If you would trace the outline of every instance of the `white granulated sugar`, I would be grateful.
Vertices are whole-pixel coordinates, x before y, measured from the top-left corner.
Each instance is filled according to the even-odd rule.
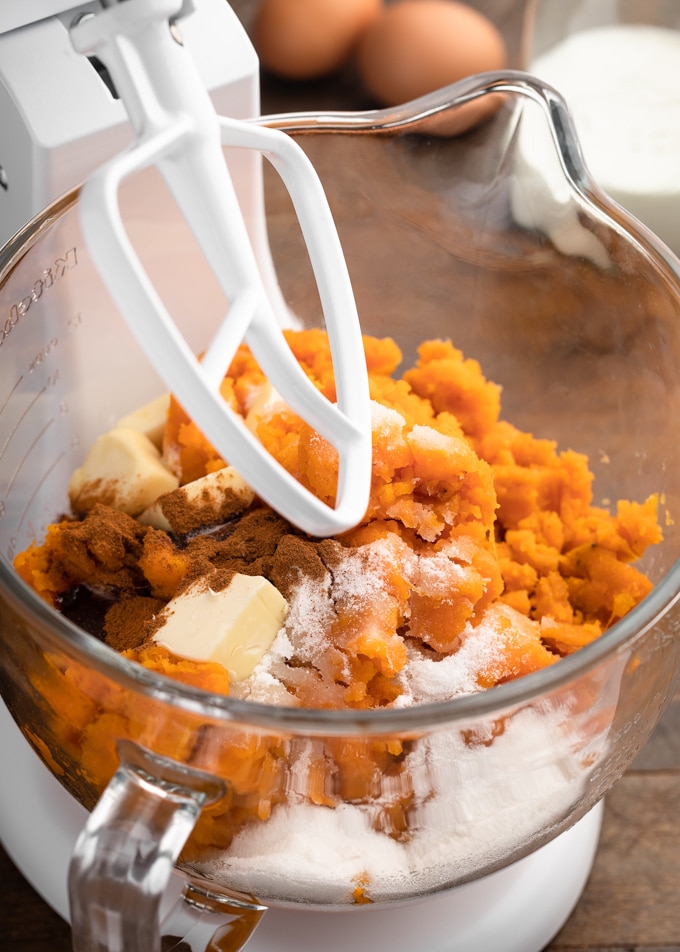
[[[411,549],[395,536],[392,538],[383,538],[364,546],[359,550],[349,553],[334,570],[333,579],[333,594],[350,605],[376,599],[386,592],[385,573],[385,565],[399,564],[404,577],[408,579],[411,573],[414,556]]]
[[[449,731],[433,734],[407,758],[409,771],[417,786],[416,796],[418,803],[414,824],[418,831],[409,845],[409,857],[413,868],[422,876],[432,869],[450,866],[453,860],[458,866],[468,870],[492,865],[518,845],[526,844],[559,821],[580,794],[587,771],[572,750],[570,729],[564,714],[547,715],[527,709],[517,713],[506,725],[506,729],[487,746],[469,747]]]
[[[372,431],[380,433],[387,433],[391,431],[400,432],[406,423],[405,418],[399,412],[380,403],[375,400],[371,402],[371,411]]]
[[[448,594],[455,593],[464,582],[470,571],[470,567],[453,561],[445,555],[436,555],[432,556],[422,556],[418,559],[415,574],[415,583],[417,587],[427,590],[428,594],[444,598]]]
[[[398,411],[387,407],[373,400],[371,406],[372,430],[373,435],[383,447],[393,450],[406,444],[405,434],[406,420]]]
[[[277,671],[287,660],[293,656],[294,650],[287,635],[286,628],[282,627],[277,634],[271,646],[248,678],[233,682],[230,687],[231,692],[235,697],[263,703],[299,706],[296,698],[290,694],[278,676]]]
[[[478,542],[469,536],[462,536],[452,539],[448,539],[439,551],[440,555],[445,555],[450,559],[468,563],[472,562],[477,551],[478,546]]]
[[[353,889],[367,879],[366,890],[373,899],[400,899],[441,887],[484,870],[532,842],[562,819],[581,793],[588,771],[576,754],[568,716],[559,712],[552,714],[525,709],[507,720],[504,731],[488,745],[466,743],[458,729],[438,731],[415,743],[404,764],[415,786],[409,838],[401,843],[376,830],[371,818],[378,815],[380,801],[368,806],[345,804],[332,808],[297,802],[276,807],[267,823],[254,823],[236,837],[228,852],[200,869],[238,889],[267,899],[300,900],[319,903],[351,903]]]
[[[440,660],[434,660],[421,652],[410,650],[407,669],[399,685],[405,690],[394,702],[394,707],[404,707],[419,703],[430,703],[449,699],[454,696],[475,693],[481,690],[475,677],[478,670],[479,652],[459,652],[444,657]]]
[[[220,871],[228,883],[232,874],[237,888],[265,899],[281,893],[292,900],[313,900],[318,903],[346,903],[350,892],[368,876],[370,880],[383,878],[387,869],[397,878],[407,879],[409,874],[408,858],[402,847],[390,838],[375,831],[360,808],[347,804],[333,808],[303,804],[276,808],[268,822],[251,827],[237,836],[224,860],[224,869]]]
[[[345,558],[321,580],[309,578],[301,579],[290,599],[286,621],[270,649],[247,680],[234,688],[238,696],[267,701],[269,695],[273,703],[295,703],[280,682],[290,677],[289,661],[294,658],[301,663],[319,667],[328,651],[328,633],[335,618],[336,606],[341,605],[345,611],[369,609],[378,618],[383,606],[390,611],[392,596],[385,583],[384,566],[398,564],[403,578],[420,591],[438,598],[457,590],[471,568],[449,558],[453,551],[432,555],[418,555],[396,535],[378,540],[357,550],[348,550]],[[481,690],[478,680],[479,675],[492,669],[499,652],[499,644],[507,641],[510,631],[535,624],[506,605],[496,604],[488,609],[483,617],[466,626],[459,636],[455,653],[436,658],[426,650],[407,643],[408,662],[397,679],[402,693],[394,703],[395,708],[447,700],[457,695],[471,694]]]
[[[257,703],[272,704],[286,706],[299,706],[299,700],[288,691],[280,679],[271,673],[258,667],[246,681],[235,681],[231,686],[231,694],[235,697],[252,701]]]
[[[287,741],[289,763],[285,803],[275,805],[268,820],[252,822],[236,836],[229,849],[198,868],[206,875],[265,901],[298,901],[326,904],[351,904],[355,888],[362,886],[373,901],[407,899],[477,875],[538,843],[544,832],[556,826],[579,798],[594,759],[588,753],[606,743],[608,724],[589,717],[581,721],[562,709],[528,709],[498,718],[439,730],[405,744],[403,767],[397,772],[375,770],[375,794],[366,802],[341,803],[335,807],[309,803],[309,770],[328,757],[330,791],[333,787],[332,754],[325,750],[323,739]],[[306,580],[292,599],[288,617],[268,656],[255,671],[251,697],[265,696],[290,656],[322,650],[332,601],[371,598],[380,611],[385,559],[403,561],[403,576],[435,586],[461,568],[440,556],[417,556],[400,539],[382,539],[351,553],[321,581]],[[479,691],[478,674],[498,656],[497,639],[508,636],[508,622],[533,624],[506,606],[495,603],[475,625],[466,625],[455,653],[436,661],[426,650],[407,643],[408,662],[400,680],[404,691],[395,706],[434,702]],[[408,837],[398,841],[383,831],[385,818],[402,799],[408,799]],[[595,738],[592,723],[602,724]]]
[[[405,578],[412,574],[415,558],[409,547],[396,538],[382,539],[355,551],[347,550],[346,557],[330,572],[321,579],[302,576],[289,598],[286,620],[270,648],[248,679],[233,687],[238,697],[267,700],[267,687],[272,691],[271,703],[281,703],[280,698],[286,699],[286,689],[282,684],[275,690],[275,682],[286,679],[290,673],[285,664],[293,658],[298,662],[318,666],[328,651],[328,633],[335,619],[336,605],[341,603],[345,611],[358,610],[369,604],[372,610],[379,614],[381,603],[387,604],[391,597],[387,591],[384,578],[384,566],[398,561]]]
[[[285,629],[294,653],[305,660],[313,660],[319,652],[324,650],[327,639],[327,634],[334,619],[333,603],[329,593],[330,579],[327,578],[320,582],[311,578],[304,578],[295,588],[295,592],[289,600],[289,608],[285,623]]]
[[[426,450],[439,450],[448,452],[455,441],[452,437],[425,425],[415,424],[408,435],[408,441]]]
[[[290,659],[294,652],[293,646],[288,637],[285,626],[280,629],[269,650],[269,656],[280,659],[285,661]],[[262,660],[266,661],[267,655]]]
[[[447,700],[455,696],[476,693],[482,690],[478,682],[478,675],[494,662],[498,654],[498,630],[494,614],[488,611],[486,616],[475,626],[468,624],[460,635],[460,645],[455,652],[438,660],[414,648],[409,648],[409,661],[402,681],[406,695],[397,699],[395,706],[405,707],[415,703],[429,703]]]
[[[594,760],[590,753],[606,744],[609,724],[594,717],[574,718],[567,709],[549,710],[545,704],[540,711],[531,708],[431,732],[405,743],[403,762],[393,770],[374,769],[370,799],[329,806],[310,802],[309,785],[320,763],[328,763],[328,794],[334,790],[333,755],[323,738],[287,740],[286,802],[275,804],[267,821],[253,821],[237,835],[229,848],[197,868],[207,876],[266,901],[349,904],[358,886],[374,901],[407,899],[482,874],[539,842],[541,836],[560,822],[580,796]],[[421,591],[448,592],[471,567],[449,559],[464,550],[451,544],[444,552],[420,556],[395,535],[349,551],[323,578],[305,578],[290,597],[287,621],[240,696],[284,702],[286,673],[293,679],[299,670],[286,668],[290,658],[321,667],[334,649],[326,639],[336,607],[368,606],[377,618],[392,596],[386,587],[384,567],[398,564],[403,578]],[[499,645],[534,623],[499,602],[459,634],[455,651],[443,658],[407,640],[408,662],[399,677],[403,692],[394,707],[436,702],[480,691],[478,676],[496,663]],[[387,818],[408,802],[408,836],[398,840],[385,832]],[[602,711],[616,707],[604,698]]]

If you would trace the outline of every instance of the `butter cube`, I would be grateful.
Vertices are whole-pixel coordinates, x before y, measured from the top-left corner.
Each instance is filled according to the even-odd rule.
[[[68,490],[72,506],[76,512],[89,510],[97,503],[107,504],[134,516],[142,512],[160,495],[177,488],[179,480],[163,464],[160,453],[148,437],[134,429],[118,427],[100,436],[91,447],[81,467],[74,471],[70,480]]]
[[[228,466],[184,485],[158,498],[139,517],[141,522],[172,534],[185,535],[202,528],[228,521],[248,508],[255,496],[254,492],[233,467]]]
[[[228,669],[231,678],[236,682],[247,678],[271,646],[285,619],[287,611],[287,602],[278,590],[264,577],[235,574],[225,589],[216,592],[211,589],[206,579],[199,579],[180,595],[172,599],[158,616],[163,625],[154,633],[153,640],[177,655],[190,660],[218,662]]]
[[[165,393],[131,412],[120,419],[116,424],[116,428],[132,429],[142,433],[161,451],[170,400],[170,393]]]

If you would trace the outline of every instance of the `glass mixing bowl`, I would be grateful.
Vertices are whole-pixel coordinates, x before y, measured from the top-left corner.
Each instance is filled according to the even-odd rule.
[[[331,909],[406,902],[485,877],[540,849],[587,814],[619,777],[651,732],[674,690],[679,664],[680,443],[675,432],[680,393],[680,265],[657,239],[606,198],[587,174],[566,108],[553,90],[523,73],[507,72],[474,77],[399,109],[361,113],[285,115],[261,120],[296,135],[320,174],[340,233],[365,333],[396,338],[409,365],[421,340],[448,337],[502,387],[503,415],[521,428],[589,456],[597,505],[658,494],[664,540],[647,551],[642,567],[654,583],[650,595],[596,641],[540,672],[443,703],[372,711],[309,710],[248,702],[191,688],[135,666],[46,605],[15,574],[11,560],[67,508],[67,481],[96,435],[164,389],[102,284],[80,233],[77,190],[56,203],[11,241],[2,253],[0,284],[1,686],[3,699],[27,740],[68,792],[92,812],[71,868],[71,914],[80,949],[160,949],[157,903],[174,864],[188,883],[185,903],[162,934],[182,937],[192,916],[221,907],[244,911],[237,928],[211,925],[211,948],[238,948],[265,905]],[[199,351],[226,305],[192,239],[151,172],[124,190],[123,213],[140,256],[183,331]],[[317,293],[286,196],[266,168],[264,182],[268,243],[287,307],[308,327],[320,323]],[[499,97],[496,114],[461,137],[435,135],[432,125],[491,95]],[[248,218],[267,274],[271,274],[257,201]],[[209,947],[194,937],[183,948]]]

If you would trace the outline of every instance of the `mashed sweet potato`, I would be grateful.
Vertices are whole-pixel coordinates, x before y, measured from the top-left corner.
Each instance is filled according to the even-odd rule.
[[[632,563],[661,538],[655,497],[640,502],[620,501],[614,514],[592,505],[592,477],[585,456],[519,430],[501,418],[501,389],[485,378],[479,365],[446,341],[427,341],[420,346],[418,363],[396,379],[401,354],[393,339],[364,338],[373,410],[373,467],[369,506],[361,524],[331,543],[307,542],[304,559],[317,558],[319,572],[336,573],[342,559],[362,559],[380,579],[380,596],[333,593],[335,616],[329,625],[324,663],[300,663],[288,686],[297,704],[329,706],[385,706],[402,693],[401,674],[407,663],[408,644],[443,655],[455,652],[497,602],[507,606],[504,624],[512,629],[512,637],[499,638],[493,673],[479,671],[479,685],[486,687],[540,668],[586,644],[629,611],[651,588],[650,582]],[[118,607],[148,608],[149,617],[197,573],[197,564],[208,570],[227,559],[226,548],[200,540],[181,540],[94,507],[88,514],[50,527],[45,540],[16,557],[16,569],[44,598],[59,607],[68,591],[80,586],[108,589]],[[328,503],[333,502],[337,469],[336,451],[286,407],[275,401],[254,420],[258,438],[295,477]],[[163,442],[163,457],[183,484],[226,465],[175,400],[171,401]],[[330,400],[335,397],[330,348],[322,330],[287,332],[289,346],[314,383]],[[248,418],[266,382],[247,347],[241,346],[221,390],[234,409]],[[288,530],[279,525],[263,558],[241,556],[243,563],[277,581],[283,557],[279,549]],[[144,636],[128,650],[143,663],[149,663]],[[289,546],[284,559],[296,566]]]
[[[166,603],[202,574],[232,572],[263,575],[279,588],[291,607],[284,631],[288,654],[275,651],[266,675],[281,688],[271,700],[309,707],[377,708],[418,701],[409,695],[409,660],[467,656],[464,680],[450,686],[450,695],[485,689],[544,668],[595,639],[648,594],[652,584],[633,563],[661,537],[655,496],[641,502],[620,501],[613,513],[592,504],[592,476],[585,456],[521,431],[501,418],[501,389],[447,340],[424,342],[416,365],[396,379],[401,353],[392,339],[364,338],[373,410],[373,458],[370,500],[361,524],[335,539],[311,540],[256,500],[234,524],[180,539],[101,504],[49,526],[46,537],[15,557],[16,570],[47,602],[79,621],[84,617],[71,609],[75,594],[89,591],[100,599],[87,630],[146,668],[211,692],[233,692],[227,671],[219,665],[178,659],[151,640],[155,619]],[[197,765],[229,779],[229,799],[204,811],[188,851],[227,846],[234,834],[249,822],[266,820],[274,806],[288,797],[285,762],[294,757],[280,738],[232,733],[216,742],[197,729],[156,727],[142,700],[99,696],[95,678],[75,665],[52,666],[36,688],[54,711],[54,731],[88,780],[102,787],[117,767],[116,739],[124,735],[181,762],[191,756]],[[336,451],[276,399],[254,413],[267,382],[247,348],[242,345],[223,384],[223,397],[254,426],[261,441],[292,475],[329,503],[333,502],[337,469]],[[404,750],[401,740],[325,740],[308,760],[304,795],[310,803],[332,806],[340,801],[371,802],[378,777],[400,774]],[[172,399],[163,438],[163,460],[184,485],[227,464]],[[289,344],[314,383],[331,400],[335,395],[330,353],[325,333],[312,330],[287,333]],[[398,838],[406,829],[411,792],[406,782],[381,816],[382,829]]]

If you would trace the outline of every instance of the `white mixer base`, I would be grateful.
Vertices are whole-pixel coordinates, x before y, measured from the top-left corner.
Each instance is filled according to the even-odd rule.
[[[484,878],[430,898],[402,906],[368,907],[352,912],[322,912],[274,909],[268,911],[247,947],[249,952],[317,952],[321,944],[326,952],[345,952],[349,947],[361,952],[388,948],[396,952],[540,952],[566,921],[582,893],[593,863],[601,828],[602,802],[572,828],[537,851],[509,867]],[[0,700],[0,761],[13,767],[5,772],[0,787],[0,837],[11,859],[46,902],[68,921],[67,870],[75,840],[87,814],[63,789],[30,748]],[[179,880],[168,889],[168,908],[179,893]]]

